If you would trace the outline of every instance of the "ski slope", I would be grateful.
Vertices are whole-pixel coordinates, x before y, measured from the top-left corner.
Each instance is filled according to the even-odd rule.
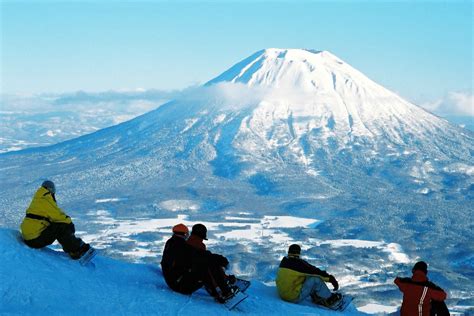
[[[202,289],[191,296],[183,295],[170,291],[163,280],[159,264],[133,264],[115,260],[99,255],[94,259],[95,267],[83,267],[77,262],[70,259],[63,252],[49,249],[35,250],[29,248],[21,242],[17,231],[0,228],[0,254],[3,258],[0,267],[0,296],[2,300],[0,306],[0,315],[188,315],[192,314],[203,315],[236,315],[240,314],[263,315],[341,315],[341,313],[322,310],[310,305],[299,305],[287,303],[280,300],[273,285],[265,285],[258,281],[252,281],[252,285],[247,291],[249,298],[238,306],[234,311],[229,312],[221,305],[217,303]],[[343,315],[365,315],[356,310],[354,306],[349,306]]]

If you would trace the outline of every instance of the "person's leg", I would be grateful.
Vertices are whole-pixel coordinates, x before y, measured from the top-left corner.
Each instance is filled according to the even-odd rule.
[[[185,274],[180,278],[178,279],[176,283],[176,287],[173,287],[173,290],[183,294],[191,294],[202,287],[204,283],[200,280],[199,276],[191,272]]]
[[[193,263],[192,272],[202,283],[206,288],[210,295],[218,298],[222,296],[226,297],[232,293],[226,281],[226,276],[224,271],[222,267],[215,264],[211,261],[207,260],[207,258],[203,257],[193,259]],[[217,288],[221,289],[221,293],[218,292]]]
[[[24,240],[25,244],[32,248],[36,248],[37,249],[45,247],[52,244],[55,240],[56,240],[57,236],[56,226],[52,222],[46,229],[41,232],[40,236],[34,239],[30,240]]]
[[[74,235],[75,231],[73,224],[57,223],[53,223],[56,227],[56,237],[58,241],[61,245],[65,253],[77,252],[85,244],[82,240]]]
[[[214,287],[219,287],[223,296],[228,296],[231,292],[231,291],[228,284],[226,279],[226,275],[224,270],[223,267],[215,265],[210,265],[208,271]]]
[[[323,299],[327,299],[331,296],[331,292],[325,283],[321,278],[317,277],[307,277],[303,285],[300,294],[296,302],[300,302],[304,300],[309,296],[314,297],[318,297]]]

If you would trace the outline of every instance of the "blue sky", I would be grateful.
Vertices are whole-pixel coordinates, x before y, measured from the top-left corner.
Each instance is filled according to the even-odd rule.
[[[180,89],[210,80],[240,60],[263,48],[273,47],[288,48],[310,48],[330,51],[381,84],[416,102],[436,101],[455,90],[472,94],[473,84],[472,2],[468,1],[427,2],[341,1],[322,2],[318,1],[278,1],[165,2],[151,1],[144,2],[90,1],[83,2],[61,1],[2,1],[1,15],[2,93],[33,93],[74,91],[78,90],[95,91],[142,88],[149,89]]]

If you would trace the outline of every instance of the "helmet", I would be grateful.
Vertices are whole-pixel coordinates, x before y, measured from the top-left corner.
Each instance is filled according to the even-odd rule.
[[[198,223],[200,224],[196,224],[192,227],[192,231],[191,234],[200,237],[205,240],[207,240],[207,229],[205,226],[205,225]]]
[[[184,235],[184,236],[189,234],[189,230],[187,226],[181,223],[176,225],[172,228],[172,232],[175,234]]]
[[[49,180],[47,180],[43,182],[41,186],[45,188],[50,192],[53,194],[55,194],[56,190],[55,188],[55,184],[51,181]]]

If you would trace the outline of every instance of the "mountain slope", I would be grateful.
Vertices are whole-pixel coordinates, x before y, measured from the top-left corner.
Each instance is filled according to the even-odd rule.
[[[313,247],[314,239],[353,239],[399,244],[409,258],[424,258],[436,273],[449,272],[440,285],[458,290],[454,300],[474,296],[473,285],[465,282],[474,274],[472,255],[474,246],[470,240],[474,205],[474,134],[451,124],[402,99],[369,79],[330,53],[301,50],[267,49],[256,53],[192,93],[127,122],[57,145],[0,155],[1,180],[5,191],[0,200],[3,226],[17,227],[35,189],[45,177],[57,182],[59,202],[85,230],[98,235],[105,235],[115,220],[160,220],[187,215],[190,222],[209,221],[225,223],[236,216],[243,223],[269,216],[290,215],[318,220],[320,225],[304,228],[291,226],[282,229],[291,238],[283,240],[262,238],[240,247],[238,254],[247,257],[249,275],[264,281],[271,279],[274,268],[258,261],[277,262],[290,242],[298,242],[307,245],[308,254],[330,270],[347,277],[357,275],[358,281],[366,283],[364,295],[369,299],[393,290],[389,281],[391,273],[404,273],[410,269],[398,262],[367,254],[359,249],[341,251],[333,247]],[[150,244],[158,257],[164,233],[144,231],[109,241],[112,249],[139,250],[144,241],[150,242],[150,234],[159,241]],[[240,238],[222,238],[221,247],[232,254]],[[347,252],[354,253],[355,262],[347,263]],[[98,219],[103,212],[110,214],[111,219]],[[262,222],[260,237],[264,236],[266,224]],[[216,236],[222,231],[209,231]],[[385,262],[383,268],[376,262]]]
[[[50,249],[34,250],[23,245],[17,232],[0,228],[0,253],[3,259],[0,268],[2,279],[0,286],[0,295],[2,299],[0,314],[5,315],[173,315],[187,315],[196,313],[206,315],[232,315],[241,313],[256,315],[308,315],[340,315],[341,313],[325,311],[308,305],[297,305],[284,302],[279,299],[274,286],[267,286],[255,280],[248,290],[249,298],[238,306],[236,311],[230,312],[216,302],[202,289],[191,296],[178,294],[169,290],[158,267],[158,261],[152,265],[133,264],[117,261],[99,256],[94,260],[96,267],[83,267],[69,258],[61,251],[54,251]],[[362,315],[351,305],[344,315]]]
[[[243,61],[207,84],[208,89],[172,102],[156,110],[128,122],[70,141],[49,147],[2,155],[0,165],[7,180],[24,166],[39,166],[41,171],[37,176],[75,173],[74,169],[80,169],[81,185],[91,186],[96,193],[104,190],[96,185],[96,175],[101,174],[101,186],[106,183],[108,189],[126,181],[139,182],[148,177],[162,179],[164,170],[176,175],[191,169],[212,177],[214,181],[241,176],[252,183],[252,175],[257,177],[253,185],[258,192],[271,185],[262,170],[271,170],[286,177],[289,173],[306,173],[324,189],[340,191],[331,183],[342,179],[331,175],[342,173],[351,167],[364,182],[376,177],[393,185],[405,180],[411,189],[436,194],[443,190],[443,182],[451,182],[456,189],[449,194],[459,193],[457,187],[472,198],[466,176],[472,175],[473,134],[457,127],[409,103],[375,83],[330,53],[299,50],[268,49],[260,52]],[[243,88],[237,84],[229,90],[226,82],[241,82],[249,87]],[[247,98],[246,93],[255,95],[243,104],[235,105],[240,98]],[[228,97],[232,92],[238,97]]]

